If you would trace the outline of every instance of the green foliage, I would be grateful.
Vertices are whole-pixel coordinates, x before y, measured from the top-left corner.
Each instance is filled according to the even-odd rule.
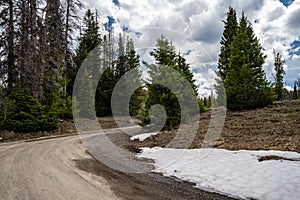
[[[293,94],[292,98],[294,99],[298,99],[298,95],[297,86],[297,81],[295,81],[294,84]]]
[[[74,96],[71,103],[72,103],[72,114],[74,115],[72,115],[74,119],[79,118],[80,109],[78,107],[78,102],[76,97]]]
[[[141,115],[142,113],[142,106],[144,102],[146,94],[142,87],[140,87],[135,91],[131,97],[130,101],[129,110],[130,115],[133,116]]]
[[[218,69],[219,75],[222,80],[224,80],[227,75],[227,73],[229,70],[229,58],[231,57],[231,53],[230,46],[233,41],[235,36],[236,36],[236,32],[238,28],[238,23],[236,15],[236,11],[231,7],[229,7],[229,10],[227,14],[227,18],[224,22],[224,29],[220,44],[221,44],[221,51],[219,56]]]
[[[80,79],[80,83],[81,83],[78,89],[79,89],[79,107],[80,111],[79,112],[79,116],[82,118],[93,119],[94,117],[95,104],[93,92],[93,84],[91,80],[90,81],[90,76],[91,76],[89,72],[85,70],[84,73]]]
[[[77,50],[76,51],[76,55],[74,59],[75,63],[77,67],[80,67],[82,63],[84,60],[92,50],[100,44],[101,40],[101,38],[99,32],[99,27],[97,22],[95,18],[95,14],[89,9],[86,13],[84,17],[83,23],[84,23],[83,33],[81,33],[79,40],[79,46]]]
[[[5,123],[5,128],[9,130],[12,130],[18,132],[34,132],[39,130],[40,128],[38,121],[32,114],[21,111],[21,112],[15,114],[11,116],[9,116]]]
[[[275,59],[274,63],[276,75],[275,78],[275,89],[274,87],[275,99],[278,100],[283,100],[283,93],[284,87],[283,80],[283,76],[285,73],[283,65],[285,62],[285,61],[279,53],[276,54],[274,50],[274,59]]]
[[[144,95],[141,88],[138,88],[135,92],[131,91],[137,86],[141,86],[141,73],[139,67],[139,56],[136,54],[133,42],[128,36],[126,42],[120,33],[117,53],[118,57],[114,62],[115,66],[113,71],[113,67],[106,69],[98,85],[97,91],[99,95],[96,95],[96,104],[97,116],[103,116],[111,114],[111,101],[112,93],[115,88],[117,82],[121,90],[115,91],[118,96],[118,102],[114,105],[116,109],[114,114],[121,115],[127,114],[128,112],[133,116],[137,115],[140,113],[142,102],[143,97],[140,95]],[[128,105],[128,102],[125,102],[126,97],[129,93],[133,92],[130,100]],[[127,109],[125,114],[124,111],[123,106],[129,106],[129,110]]]
[[[98,117],[103,116],[107,116],[112,114],[111,107],[111,98],[113,89],[115,85],[114,73],[112,69],[111,68],[107,68],[103,73],[99,81],[96,92],[95,100],[95,104],[96,114]]]
[[[68,96],[66,101],[66,105],[64,106],[61,114],[61,118],[66,119],[73,119],[72,106],[72,100],[71,96]]]
[[[218,96],[217,101],[218,105],[224,105],[226,101],[226,97],[224,87],[226,88],[227,86],[224,82],[227,75],[229,71],[229,63],[231,55],[231,51],[230,46],[232,43],[236,34],[236,32],[238,27],[238,23],[236,15],[236,11],[231,7],[229,7],[229,11],[227,13],[227,17],[225,21],[223,21],[225,25],[224,24],[224,29],[220,44],[221,45],[219,58],[218,63],[218,68],[217,73],[218,77],[216,81],[218,82],[215,86],[217,93]]]
[[[207,98],[208,97],[200,98],[198,101],[200,109],[200,112],[205,112],[212,107],[213,107],[213,100],[211,96],[210,96]]]
[[[206,112],[207,110],[207,108],[206,108],[202,99],[200,99],[199,101],[198,99],[199,109],[200,107],[200,112]]]
[[[68,95],[71,95],[73,90],[73,86],[75,81],[76,75],[79,69],[83,62],[91,52],[94,49],[100,44],[102,40],[99,33],[99,27],[97,22],[95,18],[95,14],[89,10],[85,14],[83,22],[84,23],[83,27],[83,31],[80,33],[80,37],[78,38],[79,42],[79,46],[76,50],[76,54],[73,58],[74,62],[74,64],[68,68],[67,73],[68,78],[67,89]]]
[[[46,109],[46,107],[41,105],[38,100],[31,96],[30,92],[27,90],[18,90],[11,93],[6,101],[7,101],[6,110],[6,116],[4,122],[1,126],[1,128],[18,132],[24,132],[45,131],[50,131],[56,129],[58,126],[57,114]]]
[[[149,53],[156,59],[156,64],[148,65],[150,64],[145,63],[148,67],[152,83],[158,82],[157,75],[161,74],[163,73],[165,77],[170,77],[164,80],[158,80],[161,82],[165,82],[166,84],[171,83],[174,85],[174,88],[180,88],[180,80],[173,80],[175,76],[172,74],[165,74],[170,72],[161,71],[160,66],[167,66],[175,70],[181,74],[182,78],[186,79],[194,90],[195,94],[197,94],[197,90],[193,78],[193,74],[189,70],[189,66],[186,62],[185,58],[180,55],[176,54],[174,46],[163,36],[157,40],[157,44],[155,49]],[[149,110],[153,105],[158,104],[162,105],[165,109],[167,114],[167,118],[165,126],[168,128],[172,128],[178,126],[181,121],[181,112],[186,116],[193,113],[187,113],[187,111],[180,107],[178,100],[178,96],[175,95],[179,95],[186,96],[185,91],[171,91],[163,85],[153,84],[152,85],[150,81],[147,85],[148,91],[148,96],[146,104],[146,110]],[[144,121],[149,121],[147,116]]]
[[[247,21],[247,19],[243,13],[235,33],[232,36],[232,41],[227,41],[229,44],[229,50],[227,47],[225,52],[229,51],[228,58],[225,63],[221,53],[219,63],[219,73],[223,81],[226,93],[227,105],[228,108],[234,110],[251,109],[265,106],[272,103],[272,94],[270,86],[269,88],[269,83],[266,79],[262,66],[266,57],[262,54],[261,49],[262,49],[257,38],[254,34],[252,27]],[[229,13],[232,13],[231,7]]]

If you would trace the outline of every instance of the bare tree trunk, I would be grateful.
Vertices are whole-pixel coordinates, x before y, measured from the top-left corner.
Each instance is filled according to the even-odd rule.
[[[30,5],[30,17],[29,21],[30,27],[30,39],[29,58],[29,67],[33,73],[31,73],[31,77],[32,93],[34,97],[40,100],[41,100],[42,97],[38,88],[41,76],[38,64],[38,55],[39,57],[37,50],[37,9],[36,0],[31,0],[29,1]]]
[[[14,7],[13,0],[9,0],[8,2],[9,10],[9,14],[8,29],[7,33],[8,49],[7,63],[8,69],[8,90],[9,92],[12,91],[16,83],[17,75],[17,71],[15,63],[15,49],[14,38],[15,34],[14,27]]]

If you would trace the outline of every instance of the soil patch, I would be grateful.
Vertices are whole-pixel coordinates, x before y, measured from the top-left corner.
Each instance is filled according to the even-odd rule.
[[[215,193],[205,191],[194,188],[194,184],[183,181],[177,180],[179,179],[165,177],[160,174],[149,173],[147,174],[141,174],[125,173],[115,170],[111,169],[95,159],[85,159],[81,160],[75,160],[76,166],[80,169],[88,172],[102,177],[106,179],[110,185],[112,190],[115,194],[123,199],[130,200],[150,200],[154,199],[161,200],[180,200],[188,199],[207,200],[234,200],[234,198]]]
[[[279,156],[272,155],[268,156],[263,156],[258,159],[259,162],[271,160],[278,160],[283,161],[281,160],[294,161],[300,161],[300,159],[294,159],[281,157]]]
[[[291,101],[286,101],[276,102],[272,105],[264,108],[247,111],[227,111],[226,120],[220,137],[216,143],[215,147],[230,150],[270,150],[293,151],[300,153],[300,100],[295,100]],[[142,142],[138,141],[130,141],[131,149],[142,147],[151,147],[158,146],[163,147],[169,143],[173,139],[176,134],[177,130],[170,131],[164,131],[157,135],[147,139]],[[190,148],[200,148],[203,143],[203,141],[208,129],[210,121],[211,111],[209,111],[200,115],[200,119],[198,132]],[[188,135],[189,130],[186,130]]]

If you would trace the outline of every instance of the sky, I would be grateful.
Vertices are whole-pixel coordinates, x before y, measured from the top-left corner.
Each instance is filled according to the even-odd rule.
[[[226,19],[226,14],[230,6],[236,9],[238,16],[244,11],[256,34],[263,48],[263,52],[267,57],[266,62],[263,66],[267,77],[270,81],[274,81],[274,71],[273,67],[274,59],[273,51],[279,52],[286,61],[285,66],[286,72],[284,83],[287,88],[292,89],[295,80],[300,77],[300,0],[242,0],[160,0],[142,1],[140,0],[85,0],[86,7],[93,10],[97,9],[99,14],[103,33],[108,25],[112,24],[116,35],[123,30],[133,38],[139,54],[141,54],[141,60],[151,61],[148,51],[155,47],[156,40],[163,34],[172,41],[178,52],[184,54],[190,64],[198,89],[200,96],[210,95],[216,76],[214,72],[217,67],[218,56],[220,51],[220,41],[224,26],[222,20]]]

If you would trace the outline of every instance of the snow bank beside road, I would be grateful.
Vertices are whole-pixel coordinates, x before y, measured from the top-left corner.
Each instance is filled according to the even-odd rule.
[[[143,148],[143,152],[138,157],[150,158],[155,160],[155,171],[162,173],[166,176],[175,176],[180,179],[196,183],[196,187],[212,189],[218,192],[244,198],[251,198],[269,200],[295,199],[300,199],[300,161],[280,160],[266,160],[259,163],[259,158],[266,156],[276,156],[291,159],[300,160],[300,154],[293,152],[269,151],[231,151],[220,149],[185,149]]]

